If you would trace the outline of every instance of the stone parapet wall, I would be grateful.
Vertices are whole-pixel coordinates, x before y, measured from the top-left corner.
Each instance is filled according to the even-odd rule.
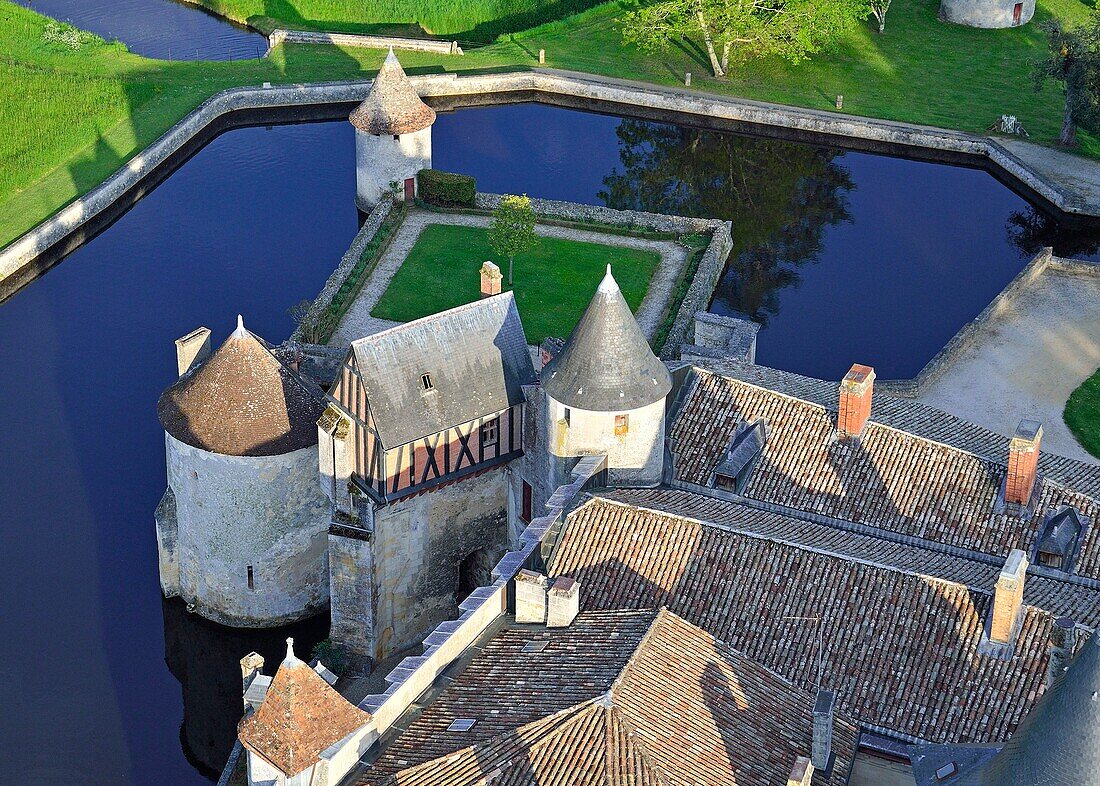
[[[508,73],[471,75],[437,74],[411,77],[423,97],[484,97],[530,94],[533,99],[568,100],[571,105],[585,105],[633,115],[648,111],[765,127],[840,140],[846,138],[906,148],[934,150],[988,161],[1063,211],[1100,216],[1100,202],[1085,199],[1030,168],[991,138],[936,128],[763,103],[567,72],[541,70]],[[33,269],[36,258],[74,235],[81,238],[84,226],[135,189],[155,171],[204,134],[212,135],[211,126],[225,115],[246,110],[279,109],[360,102],[372,86],[369,81],[264,87],[241,87],[223,91],[210,98],[143,151],[132,158],[111,177],[0,251],[0,298],[12,293]]]
[[[604,207],[565,201],[531,198],[532,208],[537,216],[573,222],[594,223],[627,229],[681,234],[692,233],[710,233],[724,224],[720,220],[676,216],[629,210],[620,210]],[[477,192],[474,207],[484,210],[495,210],[500,204],[505,195]]]
[[[348,47],[372,48],[427,52],[439,54],[447,54],[464,55],[463,51],[456,41],[446,41],[385,36],[279,29],[275,29],[268,36],[269,49],[284,43],[321,45],[325,44]]]
[[[660,352],[662,360],[678,359],[680,346],[688,342],[688,336],[697,312],[706,311],[732,248],[732,224],[728,222],[718,222],[712,234],[711,240],[701,258],[690,286],[680,306],[673,325]]]

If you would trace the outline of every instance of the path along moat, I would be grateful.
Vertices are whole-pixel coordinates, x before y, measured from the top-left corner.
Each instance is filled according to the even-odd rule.
[[[353,142],[349,124],[334,122],[238,129],[219,136],[110,227],[0,307],[0,353],[8,369],[0,378],[0,518],[0,587],[5,601],[0,627],[0,768],[22,774],[21,783],[201,783],[229,747],[239,706],[237,657],[258,646],[275,666],[283,631],[256,637],[203,624],[159,597],[152,513],[164,489],[163,436],[154,411],[159,392],[175,378],[174,339],[202,323],[222,341],[241,311],[252,331],[277,342],[293,329],[286,308],[316,294],[355,233]],[[762,363],[837,379],[852,361],[872,363],[885,378],[911,376],[1019,271],[1038,245],[1051,244],[1063,255],[1097,256],[1100,231],[1068,231],[982,171],[690,129],[536,105],[514,105],[441,114],[434,131],[435,166],[476,175],[481,189],[733,220],[737,250],[714,298],[714,311],[748,314],[763,322],[758,358]],[[324,634],[324,621],[294,633],[308,645]]]

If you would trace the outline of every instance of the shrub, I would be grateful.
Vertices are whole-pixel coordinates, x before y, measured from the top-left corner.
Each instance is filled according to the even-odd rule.
[[[102,41],[99,37],[91,33],[75,27],[73,25],[53,20],[49,20],[43,29],[42,38],[45,43],[63,46],[73,50],[79,50],[83,45]]]
[[[339,675],[343,673],[347,664],[346,654],[331,638],[327,638],[317,643],[313,650],[311,657],[322,662],[326,666],[335,673]]]
[[[476,192],[476,182],[473,177],[431,169],[423,169],[418,174],[419,197],[428,203],[446,207],[462,206],[467,207],[473,206]]]

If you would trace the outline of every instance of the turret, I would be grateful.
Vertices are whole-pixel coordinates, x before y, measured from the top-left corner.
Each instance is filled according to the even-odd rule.
[[[329,506],[315,479],[318,456],[316,421],[322,410],[322,392],[276,358],[267,345],[247,330],[239,316],[236,329],[213,354],[179,366],[185,371],[158,401],[158,414],[165,431],[168,488],[156,513],[162,589],[167,596],[179,595],[194,610],[211,620],[238,627],[264,627],[282,624],[323,611],[329,603],[326,552]]]
[[[356,202],[360,210],[368,211],[394,188],[400,198],[409,198],[415,194],[417,171],[431,167],[431,127],[436,117],[435,112],[421,100],[391,48],[365,100],[351,113],[349,120],[355,129],[357,178]]]
[[[671,388],[671,374],[651,350],[613,276],[610,266],[596,293],[562,350],[542,370],[542,386],[547,398],[546,410],[549,453],[563,464],[572,464],[571,459],[586,455],[607,454],[608,484],[623,486],[657,486],[662,478],[665,399]]]

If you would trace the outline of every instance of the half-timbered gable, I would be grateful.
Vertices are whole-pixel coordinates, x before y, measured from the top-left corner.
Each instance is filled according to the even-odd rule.
[[[372,495],[388,502],[489,468],[522,455],[522,429],[523,385],[535,382],[535,373],[512,293],[505,293],[374,334],[354,342],[332,393],[353,423],[349,438],[353,482]]]

